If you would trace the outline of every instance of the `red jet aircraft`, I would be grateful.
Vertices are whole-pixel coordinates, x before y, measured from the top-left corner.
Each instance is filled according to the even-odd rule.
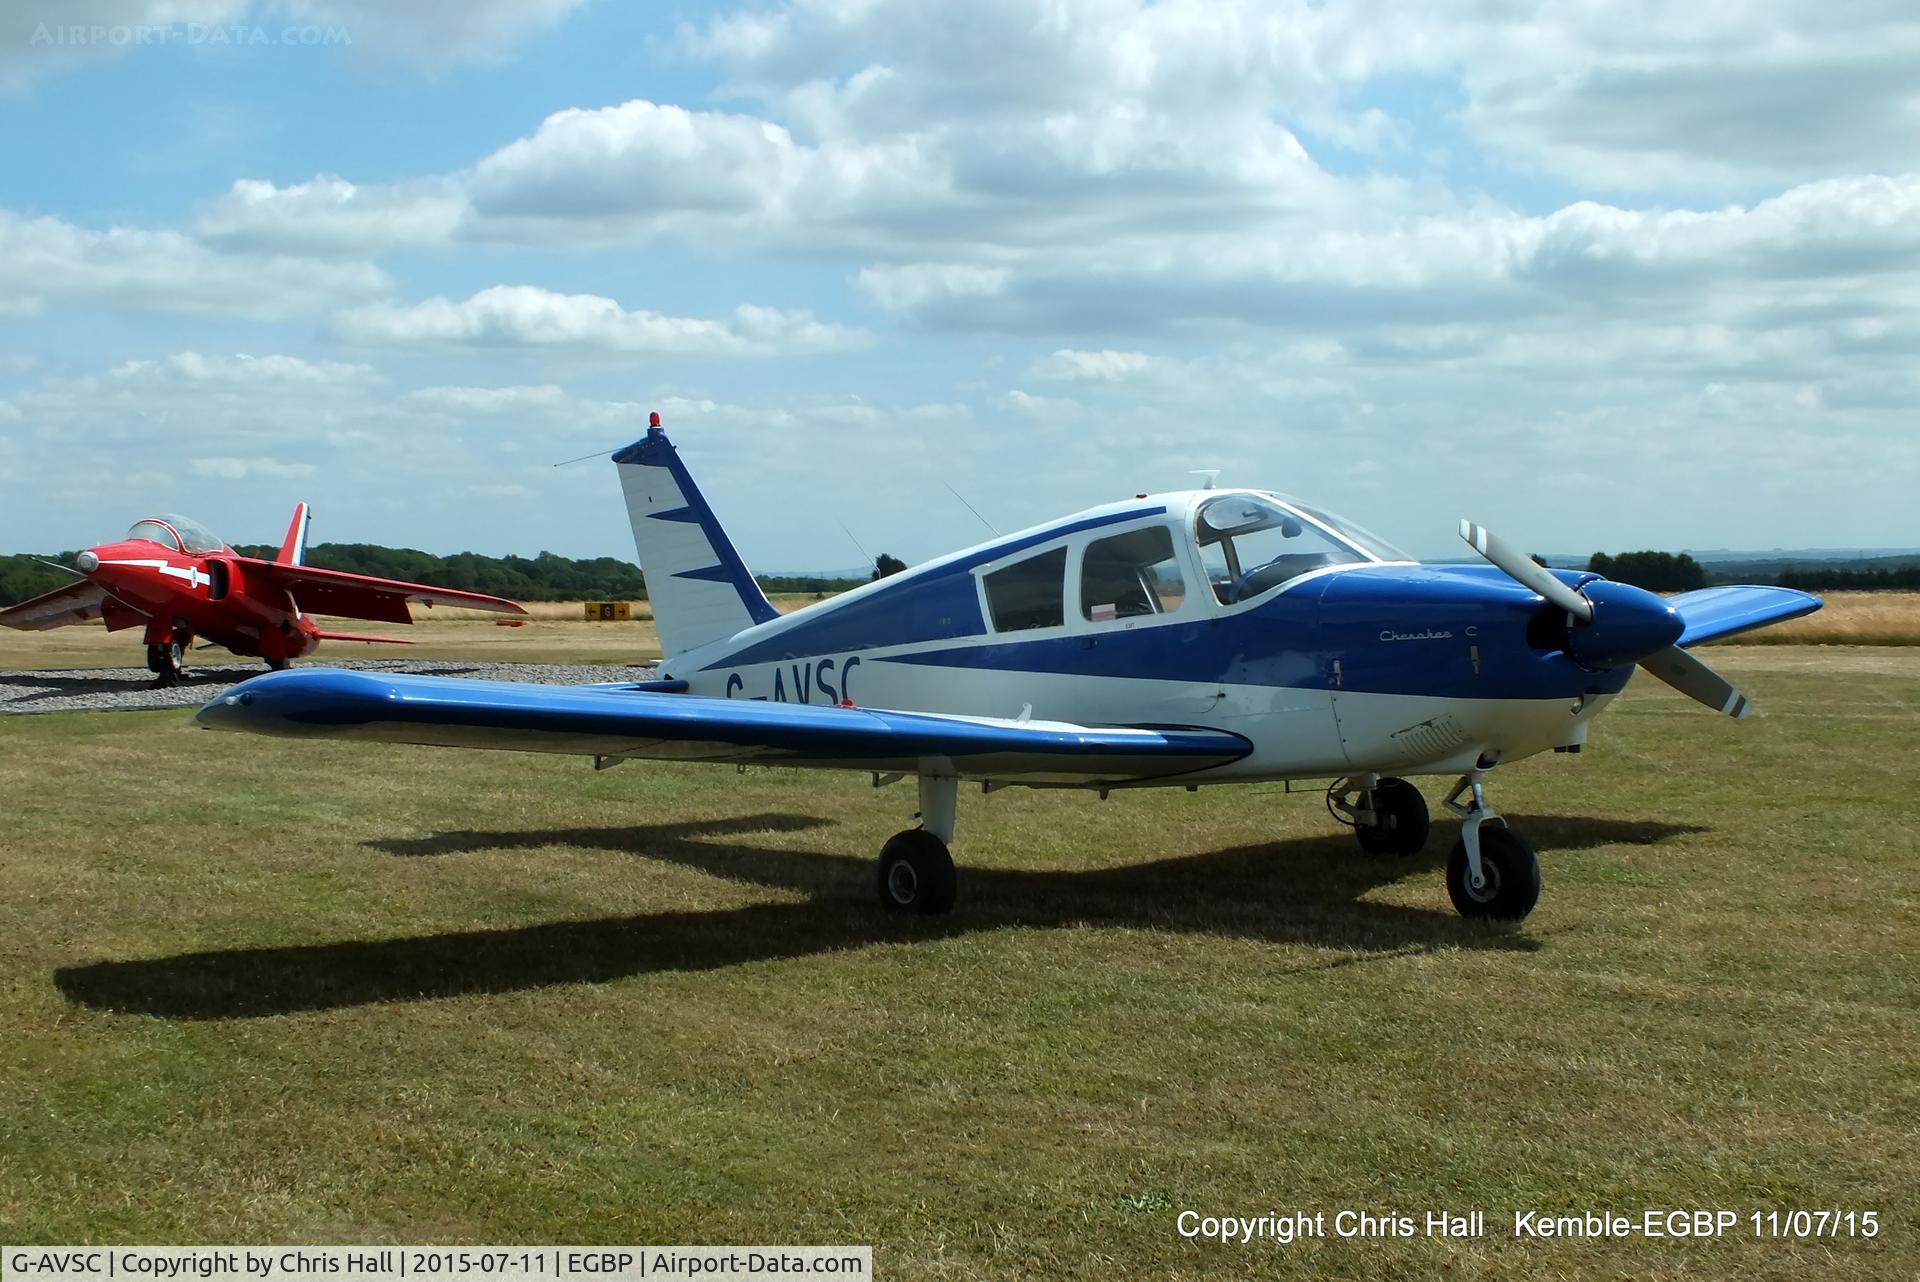
[[[164,686],[179,680],[186,650],[196,637],[241,655],[259,656],[275,671],[312,652],[323,639],[408,644],[400,638],[322,630],[307,612],[411,625],[410,601],[525,614],[518,604],[493,596],[304,566],[309,507],[298,505],[280,551],[272,561],[240,555],[200,524],[177,514],[148,517],[136,523],[122,540],[81,551],[74,562],[83,580],[0,611],[0,625],[26,630],[43,630],[101,618],[110,632],[144,626],[149,666]]]

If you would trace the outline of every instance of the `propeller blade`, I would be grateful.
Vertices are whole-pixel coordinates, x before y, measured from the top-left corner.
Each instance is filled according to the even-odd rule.
[[[1652,675],[1689,697],[1719,712],[1737,719],[1746,718],[1753,709],[1748,699],[1732,685],[1693,655],[1677,646],[1672,646],[1641,661],[1640,666]]]
[[[1463,519],[1460,524],[1460,536],[1486,559],[1516,581],[1583,622],[1592,620],[1593,610],[1591,603],[1518,548],[1481,526]]]

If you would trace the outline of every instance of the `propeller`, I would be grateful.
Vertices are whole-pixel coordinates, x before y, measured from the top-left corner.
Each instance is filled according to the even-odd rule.
[[[1752,704],[1740,691],[1697,658],[1675,644],[1684,626],[1678,615],[1658,597],[1628,585],[1603,579],[1591,580],[1576,591],[1517,547],[1473,522],[1461,520],[1460,536],[1491,564],[1568,615],[1567,653],[1588,668],[1609,668],[1635,663],[1666,684],[1713,710],[1738,719],[1752,712]]]

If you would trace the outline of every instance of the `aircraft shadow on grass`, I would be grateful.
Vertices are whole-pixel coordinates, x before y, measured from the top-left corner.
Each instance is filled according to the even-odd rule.
[[[848,856],[771,848],[722,839],[820,829],[832,820],[792,814],[765,814],[726,820],[630,827],[448,833],[367,843],[389,855],[421,857],[566,846],[671,862],[725,879],[804,894],[808,899],[709,911],[679,911],[378,940],[189,953],[146,960],[100,962],[56,970],[54,981],[70,1001],[97,1008],[180,1019],[248,1018],[621,979],[656,972],[695,971],[841,951],[876,944],[948,939],[986,930],[1091,925],[1199,933],[1344,950],[1349,956],[1294,969],[1329,969],[1363,959],[1456,947],[1518,951],[1535,950],[1539,942],[1509,928],[1465,921],[1450,913],[1366,901],[1365,892],[1443,864],[1452,841],[1452,826],[1440,827],[1422,856],[1393,860],[1363,856],[1344,834],[1294,839],[1095,870],[1055,871],[965,868],[966,904],[950,917],[893,916],[871,906],[872,861]],[[1583,818],[1528,819],[1557,851],[1614,843],[1650,845],[1700,829],[1690,825]]]

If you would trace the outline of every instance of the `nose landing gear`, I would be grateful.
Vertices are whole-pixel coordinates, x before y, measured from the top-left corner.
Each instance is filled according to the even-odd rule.
[[[148,644],[147,649],[147,668],[156,675],[156,684],[161,687],[169,687],[175,685],[185,673],[184,662],[186,643],[182,640],[176,639],[162,644]]]
[[[1537,856],[1531,845],[1514,833],[1485,800],[1483,773],[1477,769],[1463,776],[1442,804],[1462,819],[1461,835],[1450,855],[1447,871],[1448,895],[1462,916],[1515,922],[1526,917],[1537,903],[1542,883]]]

